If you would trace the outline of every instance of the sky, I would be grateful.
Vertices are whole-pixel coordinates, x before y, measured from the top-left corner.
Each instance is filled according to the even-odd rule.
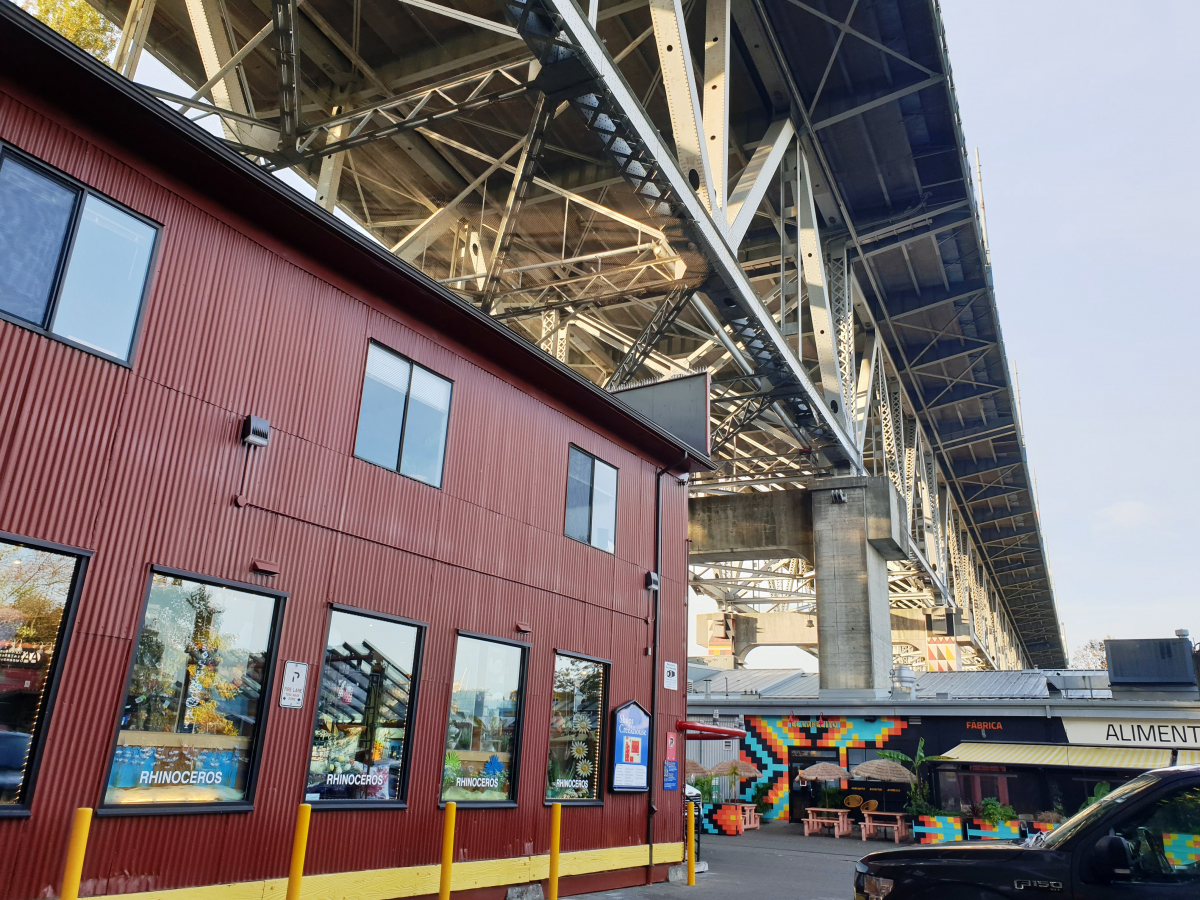
[[[1200,3],[1157,0],[1143,4],[1049,0],[940,0],[967,146],[979,148],[997,302],[1008,358],[1018,377],[1027,453],[1037,484],[1042,525],[1059,612],[1071,651],[1090,638],[1170,637],[1180,627],[1200,639],[1200,593],[1193,568],[1200,559],[1200,467],[1190,461],[1200,442],[1196,405],[1187,399],[1200,382],[1200,350],[1194,345],[1199,319],[1192,220],[1200,206],[1195,150],[1200,144],[1194,35],[1200,32]],[[786,648],[761,648],[749,654],[749,666],[813,666],[808,655]]]
[[[968,147],[979,147],[997,303],[1008,357],[1018,376],[1027,454],[1036,479],[1043,531],[1061,620],[1071,649],[1091,638],[1169,637],[1180,627],[1200,638],[1200,612],[1196,576],[1200,475],[1189,459],[1200,438],[1195,409],[1187,399],[1200,374],[1194,338],[1199,322],[1192,223],[1200,198],[1193,156],[1200,141],[1193,36],[1200,28],[1200,3],[1159,1],[1143,4],[1049,0],[941,0],[949,53]]]

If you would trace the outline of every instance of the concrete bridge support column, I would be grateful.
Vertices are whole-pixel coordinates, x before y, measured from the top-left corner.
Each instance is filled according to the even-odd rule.
[[[888,478],[856,476],[822,479],[810,485],[814,542],[820,696],[821,700],[887,699],[891,688],[892,643],[886,560],[907,558],[907,532],[901,520],[899,498]]]

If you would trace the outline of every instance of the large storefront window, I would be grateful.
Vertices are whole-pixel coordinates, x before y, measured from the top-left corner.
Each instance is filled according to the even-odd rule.
[[[0,535],[0,814],[27,806],[44,723],[66,637],[68,614],[85,565],[82,557],[44,549]]]
[[[320,683],[305,800],[376,804],[404,801],[412,719],[417,685],[421,628],[413,624],[337,608],[331,612],[328,637]]]
[[[460,634],[456,652],[443,772],[441,797],[443,801],[503,803],[514,802],[515,795],[525,657],[524,646]]]
[[[282,597],[198,580],[180,573],[154,572],[133,661],[104,801],[106,805],[248,803],[251,798],[256,744],[267,708],[274,639]]]
[[[600,797],[602,730],[607,667],[603,662],[560,654],[556,655],[553,688],[546,793],[546,799],[566,801],[597,801]]]

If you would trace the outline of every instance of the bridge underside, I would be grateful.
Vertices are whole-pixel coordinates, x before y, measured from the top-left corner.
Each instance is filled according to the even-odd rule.
[[[901,499],[910,539],[908,558],[887,563],[893,607],[960,610],[970,634],[971,666],[1004,668],[1065,663],[1030,480],[936,3],[925,0],[606,0],[580,6],[568,0],[137,0],[88,0],[124,31],[114,65],[135,81],[141,55],[152,52],[188,86],[157,95],[189,117],[216,124],[229,144],[268,169],[299,175],[319,203],[590,379],[610,387],[707,368],[712,374],[712,449],[718,472],[692,485],[695,497],[806,490],[828,475],[865,474],[889,477]],[[812,563],[800,555],[695,563],[692,585],[729,609],[801,608],[812,595]]]

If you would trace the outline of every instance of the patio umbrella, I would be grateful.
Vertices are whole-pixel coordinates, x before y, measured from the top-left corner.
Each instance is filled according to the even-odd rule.
[[[687,759],[685,763],[685,776],[692,776],[703,777],[711,774],[710,770],[699,763],[691,759]]]
[[[830,781],[848,779],[852,776],[845,768],[829,763],[818,763],[803,770],[802,775],[806,781]]]
[[[894,761],[885,759],[875,759],[862,763],[853,770],[854,777],[862,779],[913,784],[913,777],[910,771],[900,764]]]
[[[739,759],[721,763],[712,768],[712,774],[716,776],[734,776],[741,779],[757,778],[762,774],[754,765]]]

